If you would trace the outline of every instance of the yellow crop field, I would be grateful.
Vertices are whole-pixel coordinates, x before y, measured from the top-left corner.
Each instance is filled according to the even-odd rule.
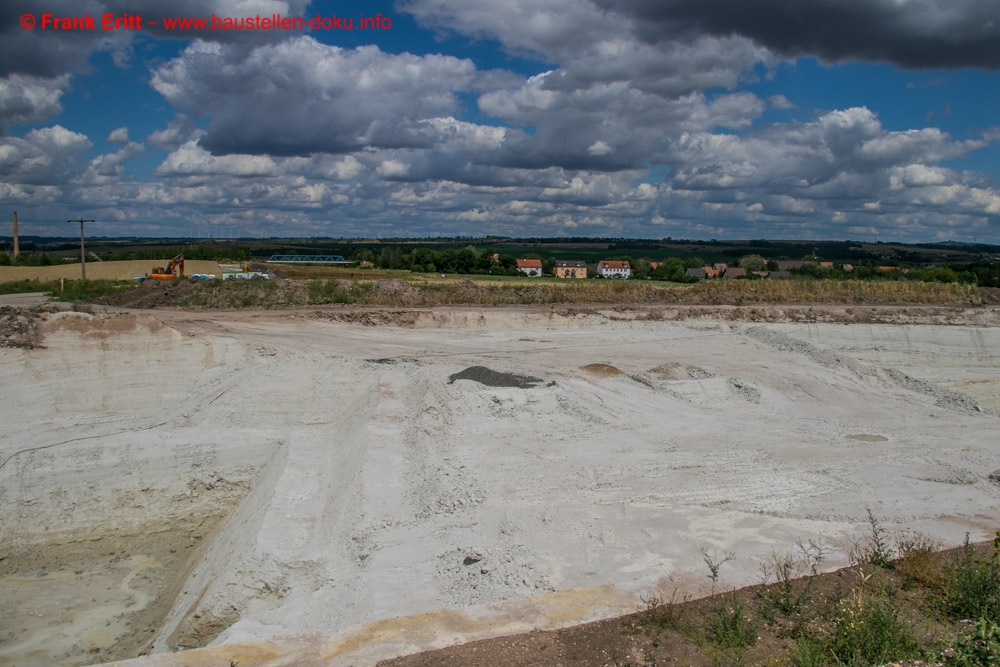
[[[159,260],[143,260],[100,262],[87,262],[86,275],[88,279],[127,280],[135,276],[145,276],[154,266],[166,266],[170,258]],[[0,266],[0,283],[27,280],[35,280],[46,282],[61,279],[78,279],[82,276],[80,263],[35,267],[22,267]],[[217,261],[189,260],[185,264],[185,276],[197,273],[214,274],[221,277],[221,270]]]

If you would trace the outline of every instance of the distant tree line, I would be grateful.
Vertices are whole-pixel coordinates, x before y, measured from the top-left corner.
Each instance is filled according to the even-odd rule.
[[[807,264],[790,272],[794,274],[815,279],[911,281],[972,284],[987,287],[1000,287],[1000,263],[978,262],[966,265],[947,266],[915,267],[904,271],[903,267],[894,267],[878,268],[870,262],[854,266],[852,271],[845,270],[843,264],[836,264],[832,267],[824,267],[817,264]]]
[[[32,267],[55,265],[74,262],[74,260],[67,259],[58,255],[49,254],[48,252],[36,253],[21,252],[15,257],[6,252],[0,252],[0,266],[34,266]]]
[[[97,257],[102,261],[159,260],[180,254],[184,254],[186,260],[197,260],[242,262],[251,260],[251,251],[245,247],[228,247],[191,245],[173,247],[167,246],[145,247],[138,248],[133,251],[111,251],[98,253]],[[45,266],[79,262],[79,255],[67,257],[46,252],[22,252],[15,257],[10,253],[0,251],[0,266]]]
[[[495,275],[508,276],[518,275],[515,257],[508,255],[498,255],[493,249],[489,248],[479,251],[471,245],[460,249],[451,248],[439,250],[421,248],[405,251],[400,246],[384,246],[376,252],[368,249],[355,253],[354,259],[360,262],[369,262],[378,268],[404,270],[429,273]]]
[[[133,251],[100,252],[99,257],[104,261],[158,260],[183,254],[186,260],[225,261],[239,262],[248,261],[251,257],[251,252],[249,248],[236,246],[192,245],[188,246],[163,246],[138,248]]]

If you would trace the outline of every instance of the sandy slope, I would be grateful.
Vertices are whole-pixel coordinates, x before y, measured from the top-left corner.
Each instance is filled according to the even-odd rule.
[[[8,430],[0,437],[0,567],[0,585],[28,600],[51,573],[103,572],[88,584],[126,592],[114,603],[123,623],[143,612],[144,644],[156,652],[211,641],[213,648],[147,658],[145,665],[370,664],[379,657],[537,627],[554,627],[633,610],[651,590],[701,592],[707,583],[704,555],[736,554],[721,570],[722,586],[756,582],[759,559],[804,539],[826,544],[828,567],[840,566],[870,507],[891,528],[919,529],[951,543],[995,531],[1000,487],[987,476],[999,467],[1000,329],[989,327],[614,321],[593,313],[562,317],[547,311],[463,311],[422,314],[415,328],[360,326],[306,314],[161,313],[104,320],[66,313],[49,323],[42,350],[0,350],[0,382],[14,389],[0,411]],[[207,515],[216,516],[189,560],[166,566],[136,541],[125,544],[129,568],[103,564],[106,541]],[[77,665],[135,650],[135,625],[78,642]],[[0,637],[0,664],[14,659],[20,634],[49,632],[27,603],[8,610],[15,638]],[[143,556],[179,576],[132,596],[130,575]],[[539,380],[528,388],[485,385],[473,379],[451,379],[476,366]],[[78,549],[41,573],[29,557],[53,543]],[[102,535],[89,556],[84,546]]]

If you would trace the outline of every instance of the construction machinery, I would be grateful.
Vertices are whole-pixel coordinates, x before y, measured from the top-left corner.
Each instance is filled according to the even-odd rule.
[[[176,279],[184,277],[184,255],[180,254],[170,260],[167,267],[153,267],[150,273],[146,274],[146,278],[159,279]]]

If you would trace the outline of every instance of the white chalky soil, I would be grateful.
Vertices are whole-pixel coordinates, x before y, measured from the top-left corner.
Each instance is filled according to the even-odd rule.
[[[441,310],[421,314],[415,327],[361,326],[299,313],[158,312],[106,318],[70,313],[49,317],[40,350],[0,349],[0,462],[0,665],[46,662],[85,664],[208,645],[183,656],[184,664],[261,664],[298,655],[326,664],[366,664],[404,652],[539,627],[556,627],[635,610],[651,591],[707,593],[705,555],[737,555],[719,569],[721,587],[758,583],[760,559],[811,540],[826,546],[825,569],[842,566],[871,509],[889,530],[916,529],[954,545],[995,532],[1000,486],[989,474],[1000,468],[1000,328],[963,326],[616,321],[594,314],[558,317],[547,310]],[[161,655],[151,665],[183,664]]]

